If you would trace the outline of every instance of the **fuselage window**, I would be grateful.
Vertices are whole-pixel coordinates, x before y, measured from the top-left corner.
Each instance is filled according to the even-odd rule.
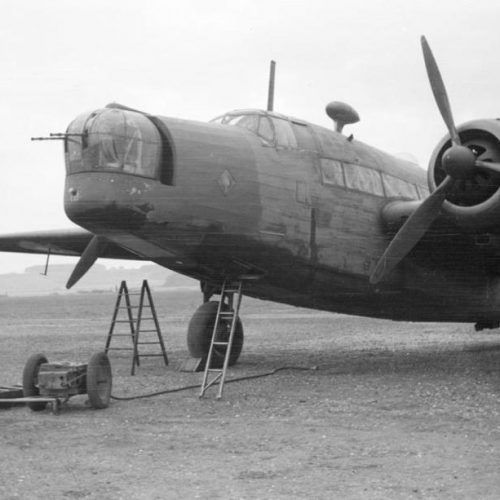
[[[292,122],[292,127],[297,141],[297,145],[299,149],[304,150],[308,150],[312,151],[316,150],[316,145],[313,138],[311,133],[307,126],[299,123]]]
[[[416,186],[413,184],[403,180],[387,174],[382,174],[385,192],[387,197],[402,198],[410,199],[415,200],[419,199]]]
[[[368,168],[353,164],[346,164],[344,169],[346,184],[348,188],[373,194],[379,196],[383,196],[384,194],[382,183],[379,172]]]
[[[272,121],[274,126],[275,134],[276,146],[282,148],[293,149],[297,148],[297,141],[294,134],[290,123],[286,120],[278,118],[272,117]]]
[[[320,160],[321,166],[322,179],[324,184],[339,186],[345,186],[344,176],[343,172],[343,168],[341,162],[334,160],[324,158]]]

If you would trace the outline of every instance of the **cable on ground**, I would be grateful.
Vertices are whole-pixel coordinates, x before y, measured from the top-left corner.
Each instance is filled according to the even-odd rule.
[[[301,370],[305,371],[318,370],[317,366],[306,367],[298,366],[282,366],[268,372],[240,377],[225,380],[225,384],[264,377],[273,375],[280,371],[287,370]],[[127,397],[120,397],[112,395],[111,399],[122,401],[129,401],[147,398],[172,393],[193,389],[201,387],[201,384],[184,386],[140,395]]]

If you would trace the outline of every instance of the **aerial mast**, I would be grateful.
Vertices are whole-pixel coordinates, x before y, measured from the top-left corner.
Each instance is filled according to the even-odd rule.
[[[267,111],[273,111],[274,103],[274,98],[275,76],[275,70],[276,62],[273,60],[271,60],[270,65],[269,83],[268,92],[268,98]]]

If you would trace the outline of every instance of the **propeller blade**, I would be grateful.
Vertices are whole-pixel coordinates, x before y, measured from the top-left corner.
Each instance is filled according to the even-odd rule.
[[[106,247],[107,243],[102,237],[94,236],[85,249],[66,284],[66,288],[69,289],[81,279],[93,265],[104,249]]]
[[[487,161],[477,160],[475,162],[475,167],[479,169],[484,170],[495,173],[500,174],[500,163],[495,163]]]
[[[443,119],[447,127],[453,144],[456,145],[460,145],[461,141],[454,123],[453,117],[445,86],[438,67],[432,52],[426,39],[423,35],[421,38],[421,43],[428,76],[435,99]]]
[[[454,181],[452,177],[448,175],[433,193],[427,198],[423,202],[411,216],[407,220],[399,230],[379,260],[373,272],[370,277],[370,284],[376,284],[383,280],[415,246],[439,214],[439,210],[445,199],[446,195],[453,185]]]

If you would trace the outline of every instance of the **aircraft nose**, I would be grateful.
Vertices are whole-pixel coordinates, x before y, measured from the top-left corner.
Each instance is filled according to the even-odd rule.
[[[143,203],[138,203],[134,193],[142,192],[145,181],[131,176],[126,176],[105,172],[95,172],[90,175],[85,173],[68,176],[66,180],[64,206],[67,216],[75,223],[91,231],[98,232],[104,229],[137,230],[145,223],[149,207]]]
[[[109,227],[136,227],[144,222],[145,210],[138,209],[134,193],[147,192],[153,182],[162,178],[161,166],[165,163],[162,156],[169,153],[169,143],[164,133],[160,131],[154,117],[121,107],[108,107],[89,113],[84,113],[71,122],[67,130],[65,144],[66,175],[65,210],[69,218],[86,229]],[[138,204],[144,208],[144,203]]]

